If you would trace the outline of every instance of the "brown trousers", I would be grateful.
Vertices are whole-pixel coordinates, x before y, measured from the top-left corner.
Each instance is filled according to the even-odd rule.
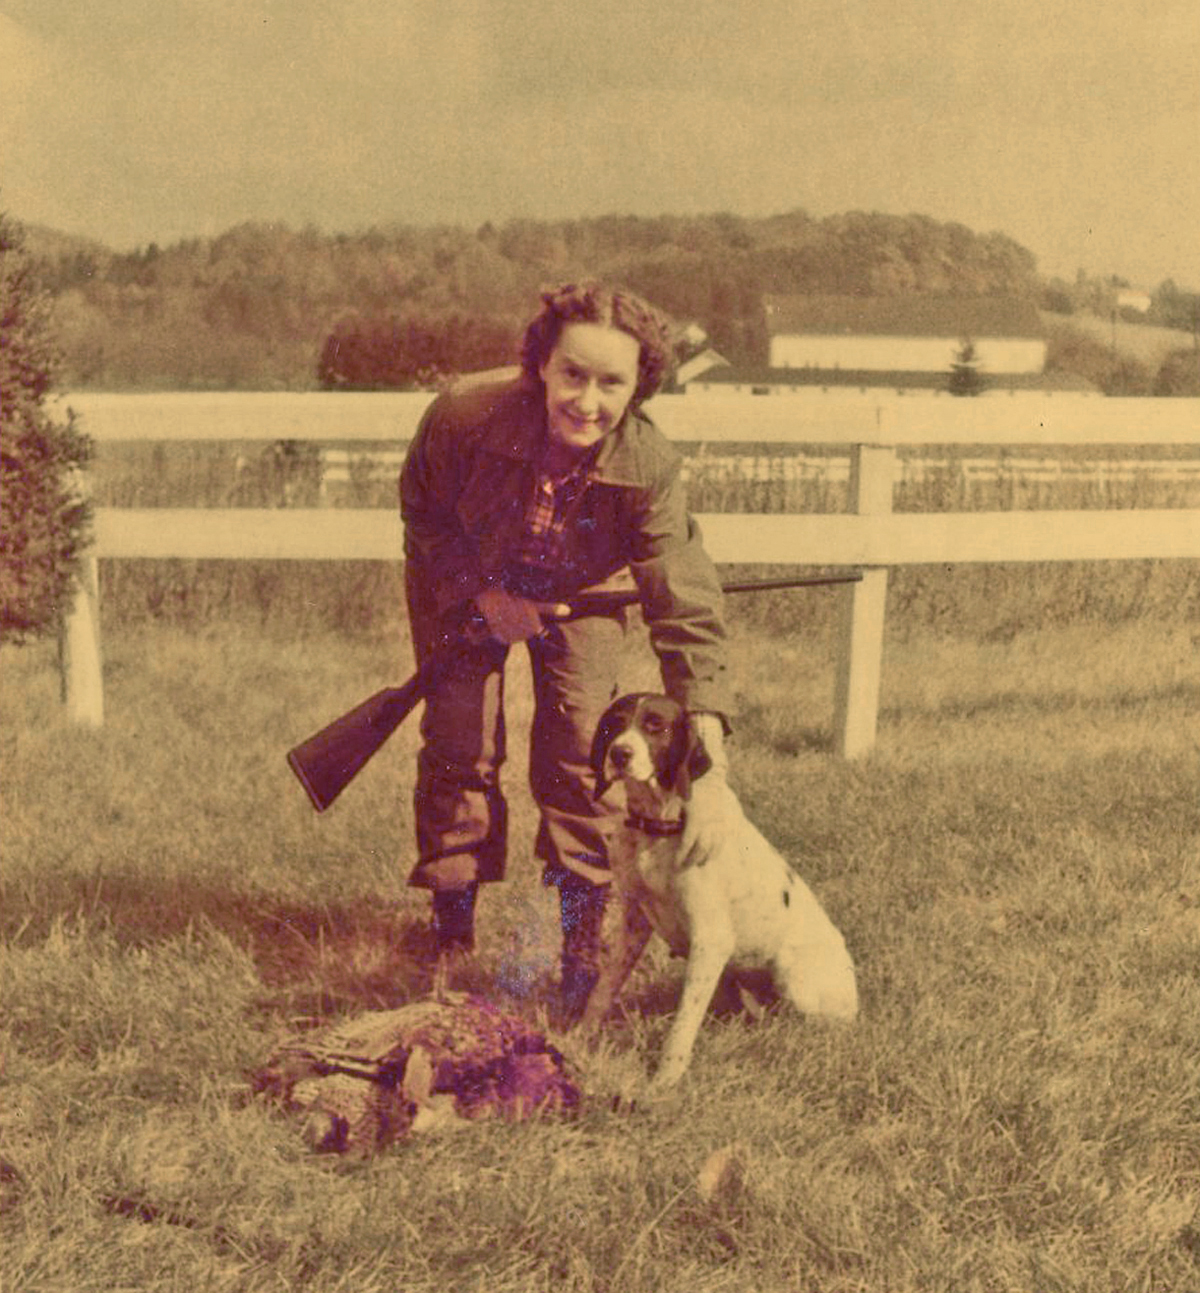
[[[507,807],[499,776],[506,757],[504,670],[508,648],[488,642],[471,650],[425,701],[414,799],[418,858],[408,884],[437,890],[456,889],[504,879],[507,847]],[[624,614],[554,623],[545,636],[528,642],[535,705],[530,740],[530,788],[541,815],[535,848],[547,884],[605,883],[608,878],[605,837],[615,824],[612,805],[595,801],[589,750],[596,723],[616,694],[618,661],[625,630]],[[436,637],[414,618],[413,633],[419,662],[436,646]]]

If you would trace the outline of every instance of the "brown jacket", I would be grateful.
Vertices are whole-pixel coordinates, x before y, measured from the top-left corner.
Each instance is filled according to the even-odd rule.
[[[548,596],[566,599],[580,590],[598,585],[627,567],[631,571],[668,692],[689,709],[729,713],[725,684],[725,637],[720,581],[687,508],[680,476],[681,458],[643,412],[631,410],[601,444],[584,490],[575,498],[568,524],[570,547],[558,587]],[[521,378],[446,393],[434,401],[422,419],[399,478],[410,610],[415,620],[438,621],[489,586],[504,585],[535,483],[535,465],[545,428],[544,398],[541,387]]]

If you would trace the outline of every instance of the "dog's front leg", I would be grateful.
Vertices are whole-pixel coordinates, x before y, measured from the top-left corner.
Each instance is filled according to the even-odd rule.
[[[638,903],[621,884],[615,881],[609,893],[602,918],[597,980],[590,994],[578,1026],[584,1036],[596,1032],[611,1010],[633,967],[641,956],[652,931],[650,923]]]
[[[693,932],[679,1007],[663,1048],[658,1068],[651,1084],[653,1090],[662,1090],[676,1083],[688,1067],[696,1038],[723,971],[733,953],[735,940],[732,930],[719,927],[708,930]]]

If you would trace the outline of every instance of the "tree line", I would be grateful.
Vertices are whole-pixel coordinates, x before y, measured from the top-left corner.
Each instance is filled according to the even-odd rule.
[[[520,333],[543,286],[587,274],[619,282],[653,300],[682,322],[699,324],[714,347],[736,366],[760,366],[767,360],[764,294],[906,295],[920,293],[1017,296],[1064,314],[1093,308],[1117,283],[1080,279],[1071,284],[1040,279],[1033,254],[1008,237],[918,215],[847,213],[820,219],[795,211],[759,219],[732,215],[638,217],[617,215],[562,221],[513,220],[477,228],[390,226],[345,235],[271,224],[242,224],[220,235],[122,253],[45,231],[29,230],[29,244],[41,279],[54,298],[56,331],[64,354],[63,381],[76,389],[227,389],[424,387],[452,373],[512,363]],[[1154,303],[1181,315],[1191,302],[1169,283]],[[1077,345],[1060,351],[1087,368],[1092,359]],[[1156,374],[1133,374],[1134,384],[1153,386]],[[1099,385],[1113,386],[1111,356]]]
[[[757,220],[726,215],[646,218],[615,216],[564,222],[513,221],[476,230],[399,227],[349,235],[247,223],[219,236],[123,253],[47,230],[25,228],[0,214],[0,642],[48,631],[58,619],[90,511],[71,486],[73,473],[87,461],[90,446],[69,418],[57,422],[45,404],[52,389],[225,389],[430,387],[451,374],[512,363],[521,331],[542,286],[588,273],[624,284],[657,302],[683,323],[695,323],[734,365],[757,366],[766,362],[764,294],[991,295],[1027,298],[1065,318],[1050,334],[1048,368],[1081,374],[1110,394],[1200,395],[1200,300],[1168,281],[1154,294],[1150,320],[1192,330],[1193,344],[1166,358],[1157,372],[1067,325],[1072,312],[1117,312],[1119,280],[1041,281],[1032,254],[1002,234],[981,234],[922,216],[842,215],[816,221],[801,211]],[[952,389],[970,395],[981,387],[968,338],[954,366]]]

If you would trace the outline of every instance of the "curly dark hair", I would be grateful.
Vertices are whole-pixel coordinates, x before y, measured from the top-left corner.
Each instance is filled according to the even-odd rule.
[[[522,368],[529,378],[540,382],[540,370],[551,354],[565,325],[575,322],[600,324],[622,330],[639,342],[639,377],[630,404],[637,406],[657,392],[673,364],[672,326],[666,315],[634,293],[589,281],[561,285],[542,293],[543,310],[530,322],[525,332],[521,350]]]

